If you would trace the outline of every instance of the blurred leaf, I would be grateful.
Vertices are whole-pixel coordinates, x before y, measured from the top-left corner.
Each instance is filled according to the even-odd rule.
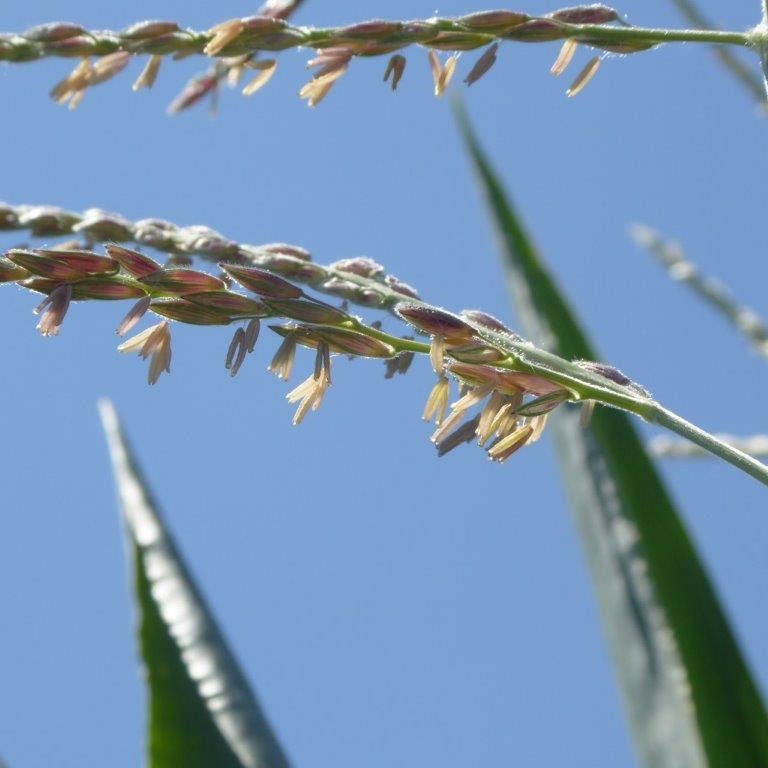
[[[765,109],[766,103],[766,88],[764,83],[758,75],[733,52],[725,46],[717,45],[711,45],[711,50],[725,70],[729,72],[740,85],[747,90],[756,101]],[[711,22],[693,0],[670,0],[688,24],[699,29],[717,29],[718,27]]]
[[[596,589],[602,620],[617,671],[638,753],[644,766],[659,768],[751,768],[768,765],[768,725],[765,710],[713,588],[682,523],[629,418],[621,411],[598,407],[588,428],[580,426],[578,407],[565,406],[553,414],[552,429],[568,496]],[[510,286],[525,333],[534,342],[566,358],[599,359],[522,226],[476,140],[464,110],[459,105],[458,120],[497,231]]]
[[[704,301],[712,309],[717,312],[738,332],[747,339],[757,353],[764,357],[768,357],[768,324],[752,309],[734,298],[722,281],[703,275],[698,267],[686,258],[679,243],[665,240],[659,233],[644,225],[635,225],[630,228],[630,233],[635,242],[650,253],[665,269],[672,280],[686,285],[696,297]]]
[[[259,705],[173,541],[147,489],[120,428],[113,406],[107,401],[101,401],[100,412],[107,440],[129,547],[133,554],[136,593],[139,615],[139,641],[149,692],[149,713],[148,766],[154,768],[288,768],[288,762]]]

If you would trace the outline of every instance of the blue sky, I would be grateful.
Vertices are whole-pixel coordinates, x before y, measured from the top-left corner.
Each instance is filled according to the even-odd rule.
[[[110,304],[74,306],[58,339],[41,339],[35,330],[32,295],[5,286],[0,307],[3,340],[0,577],[4,652],[0,661],[0,751],[12,768],[136,766],[143,751],[144,698],[137,669],[131,602],[113,488],[94,403],[102,394],[113,398],[171,525],[296,766],[613,765],[635,765],[587,578],[547,438],[500,467],[469,447],[438,461],[419,416],[432,378],[424,360],[406,376],[385,382],[380,363],[339,361],[326,403],[294,429],[285,385],[264,372],[277,342],[265,335],[235,381],[223,369],[228,330],[175,327],[173,373],[149,389],[142,362],[116,354],[114,328],[126,308]],[[187,77],[205,65],[199,58],[163,65],[155,90],[134,95],[129,87],[140,66],[89,93],[75,113],[54,105],[46,93],[72,66],[64,60],[0,67],[3,160],[0,199],[81,209],[95,205],[133,218],[162,217],[183,224],[206,224],[241,242],[297,242],[322,262],[366,254],[446,308],[479,307],[514,323],[491,233],[446,101],[433,99],[425,51],[413,48],[397,94],[382,85],[383,59],[357,61],[320,106],[311,111],[295,95],[305,80],[306,52],[283,52],[274,80],[251,100],[226,91],[215,120],[202,108],[171,119],[163,111]],[[762,186],[768,159],[766,121],[702,46],[677,46],[605,62],[593,83],[574,100],[548,73],[557,45],[504,45],[493,70],[463,95],[476,128],[570,298],[580,310],[607,362],[619,366],[669,406],[709,430],[747,433],[765,430],[766,362],[631,244],[627,225],[640,220],[680,240],[705,271],[722,278],[744,302],[766,313]],[[763,689],[768,681],[768,619],[755,597],[768,589],[765,491],[730,467],[703,461],[662,468],[708,565]],[[64,16],[94,28],[118,28],[149,16],[200,28],[255,9],[232,0],[209,4],[164,0],[111,3],[9,0],[0,13],[0,29],[16,30]],[[484,9],[465,1],[307,2],[296,21],[321,25],[362,20],[453,15]],[[743,29],[757,20],[757,2],[708,3],[701,4],[724,26]],[[620,4],[633,23],[655,26],[679,24],[667,1]],[[477,54],[461,56],[454,92]],[[546,13],[552,4],[531,0],[523,10]],[[298,360],[296,380],[313,364],[307,353]],[[3,249],[26,238],[13,234],[0,237]]]

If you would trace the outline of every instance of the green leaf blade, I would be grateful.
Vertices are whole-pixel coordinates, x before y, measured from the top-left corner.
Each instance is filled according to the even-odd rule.
[[[101,401],[100,412],[109,449],[128,546],[133,556],[137,608],[139,615],[139,642],[149,697],[148,767],[156,768],[290,768],[281,747],[180,554],[148,490],[124,436],[111,402]]]
[[[571,508],[584,547],[636,747],[643,765],[655,768],[748,768],[768,764],[768,722],[763,704],[705,570],[665,488],[627,414],[599,406],[586,430],[579,424],[578,409],[566,405],[551,415],[552,430]],[[568,305],[532,243],[475,138],[465,113],[458,109],[458,120],[498,235],[512,293],[526,337],[561,357],[599,359],[574,313]]]

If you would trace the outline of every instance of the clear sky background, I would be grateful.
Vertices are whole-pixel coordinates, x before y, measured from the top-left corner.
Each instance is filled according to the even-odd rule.
[[[75,305],[56,339],[42,339],[35,330],[34,297],[13,287],[0,288],[3,361],[0,388],[2,534],[0,538],[0,751],[12,768],[134,767],[143,756],[145,708],[135,652],[131,599],[110,471],[94,405],[102,394],[113,398],[178,539],[296,767],[635,766],[581,554],[547,438],[500,467],[469,446],[438,462],[419,414],[433,379],[423,359],[406,376],[385,382],[381,363],[339,361],[323,408],[294,429],[285,386],[264,371],[277,343],[266,333],[235,381],[223,369],[230,330],[175,327],[173,373],[149,389],[143,362],[116,354],[114,329],[126,305]],[[216,120],[203,107],[171,119],[163,111],[188,77],[206,64],[199,58],[164,65],[153,92],[129,91],[140,65],[88,94],[74,114],[54,104],[46,93],[73,65],[63,59],[0,67],[0,198],[15,203],[50,203],[77,210],[95,205],[134,218],[161,217],[183,224],[205,224],[245,243],[288,241],[309,248],[320,263],[365,254],[451,310],[478,306],[514,323],[490,230],[446,101],[433,99],[425,52],[415,47],[396,95],[381,83],[385,59],[358,60],[315,111],[298,99],[307,52],[284,52],[273,82],[251,100],[225,91]],[[464,95],[476,128],[568,295],[579,308],[605,359],[648,387],[662,402],[709,430],[748,433],[766,429],[767,364],[629,241],[627,226],[640,220],[680,240],[706,272],[722,277],[743,301],[767,313],[764,181],[768,167],[768,123],[702,46],[679,46],[607,61],[581,96],[565,99],[567,83],[547,74],[558,45],[503,45],[496,66]],[[766,490],[726,465],[703,461],[663,467],[764,691],[768,682],[768,618],[762,598],[768,590]],[[149,16],[200,28],[257,9],[243,2],[4,0],[0,29],[14,30],[63,17],[96,28],[118,28]],[[308,1],[295,20],[308,24],[460,14],[485,8],[468,0]],[[625,1],[618,7],[637,25],[680,25],[666,0]],[[739,29],[758,21],[758,1],[707,2],[702,5],[723,25]],[[453,92],[478,54],[462,55]],[[296,381],[313,365],[308,352],[298,357]],[[551,2],[528,0],[525,11],[547,12]],[[0,238],[3,249],[27,238],[13,233]]]

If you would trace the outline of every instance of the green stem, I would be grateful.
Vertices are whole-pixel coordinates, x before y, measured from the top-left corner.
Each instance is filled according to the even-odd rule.
[[[381,331],[361,323],[357,322],[354,329],[367,335],[372,338],[376,339],[392,346],[399,352],[413,352],[419,354],[429,354],[430,350],[430,345],[425,343],[392,335]]]
[[[613,27],[597,25],[573,25],[564,36],[590,43],[603,43],[619,45],[626,43],[662,44],[672,42],[690,42],[716,44],[728,44],[749,47],[753,44],[753,33],[712,30],[682,29],[661,29],[630,27]]]
[[[647,420],[664,427],[674,432],[734,466],[738,469],[750,475],[764,485],[768,485],[768,467],[747,454],[720,440],[659,405],[654,403],[646,415]]]

